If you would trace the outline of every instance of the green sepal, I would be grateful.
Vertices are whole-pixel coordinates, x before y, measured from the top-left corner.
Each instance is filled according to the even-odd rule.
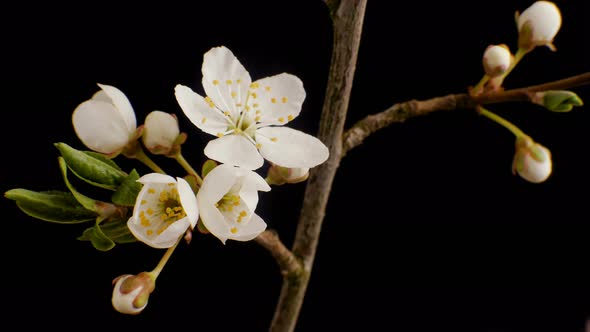
[[[571,111],[574,106],[582,106],[583,102],[581,98],[575,93],[571,91],[564,90],[560,90],[554,91],[548,91],[542,92],[543,96],[543,106],[549,110],[555,112],[567,112]]]
[[[131,172],[120,185],[112,196],[112,202],[119,205],[126,206],[134,206],[137,197],[142,187],[141,183],[137,182],[140,176],[134,168]]]
[[[108,237],[115,242],[120,244],[125,243],[130,243],[138,241],[133,234],[129,230],[127,226],[127,221],[120,219],[113,219],[115,220],[110,220],[101,225],[101,229],[104,234]]]
[[[209,159],[204,163],[203,162],[201,173],[202,178],[205,178],[209,172],[219,165],[218,164],[216,161]]]
[[[115,242],[105,235],[100,226],[100,219],[102,218],[97,218],[96,224],[92,227],[86,229],[81,236],[76,239],[83,241],[89,241],[92,243],[93,247],[100,251],[107,251],[111,249],[115,246]]]
[[[118,170],[122,171],[122,169],[111,159],[105,155],[104,154],[92,151],[82,151],[86,154],[101,161]]]
[[[86,209],[77,201],[71,193],[59,191],[51,191],[37,192],[20,188],[8,190],[4,195],[7,198],[16,201],[17,206],[26,214],[32,217],[45,221],[63,224],[76,224],[90,221],[95,219],[97,215],[93,212]]]
[[[107,158],[96,157],[95,154],[77,150],[64,143],[55,143],[55,145],[60,152],[70,170],[79,178],[95,186],[108,189],[115,190],[124,180],[128,175],[113,164],[112,160],[106,161]]]

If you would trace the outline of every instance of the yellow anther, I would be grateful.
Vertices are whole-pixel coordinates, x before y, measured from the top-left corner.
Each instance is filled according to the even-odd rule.
[[[265,89],[266,91],[270,92],[271,91],[271,87],[270,86],[266,86]]]
[[[294,117],[293,115],[288,115],[287,119],[289,120],[287,121],[291,121],[295,118]]]
[[[233,90],[230,94],[232,98],[235,98],[237,95],[238,94],[234,91]]]
[[[247,216],[247,212],[244,210],[243,210],[238,214],[242,217],[246,217]]]
[[[223,114],[227,116],[229,116],[230,115],[229,111],[224,111]]]
[[[143,205],[144,205],[148,202],[144,199],[142,200],[141,200],[140,204]]]
[[[240,103],[236,103],[236,107],[242,107],[242,104]],[[248,109],[248,107],[245,108]]]
[[[165,210],[168,215],[173,214],[173,212],[172,208],[168,207],[167,206],[166,210]]]
[[[142,226],[147,227],[151,225],[148,219],[144,217],[145,218],[140,218],[140,222]]]
[[[259,149],[263,146],[259,143],[257,143],[256,146],[257,149]]]
[[[270,140],[273,142],[277,142],[279,140],[275,137],[272,137]]]
[[[276,98],[271,98],[271,103],[276,103],[277,102]]]
[[[237,79],[236,82],[238,84],[242,83],[241,82],[241,79]]]
[[[157,191],[154,190],[156,189],[150,188],[148,189],[148,193],[153,194]]]
[[[288,99],[287,97],[282,97],[281,99],[282,103],[287,103]]]
[[[154,211],[150,208],[149,207],[146,211],[148,215],[151,215],[149,216],[153,215]]]
[[[251,93],[251,95],[254,99],[257,98],[257,94],[255,93]]]
[[[255,89],[259,88],[259,84],[255,82],[253,83],[251,83],[250,86],[251,89]]]
[[[219,81],[217,80],[213,80],[212,83],[214,85],[218,85],[219,83]]]
[[[216,136],[218,137],[222,137],[225,135],[222,133],[217,133]]]
[[[252,106],[255,108],[258,108],[259,106],[259,104],[258,103],[254,103]]]
[[[226,80],[226,84],[229,85],[233,84],[232,83],[232,80]]]
[[[256,116],[255,119],[256,122],[260,121],[261,117],[260,116]]]
[[[210,107],[213,108],[215,107],[215,105],[212,100],[208,95],[206,98],[205,96],[205,100]]]
[[[258,109],[255,113],[256,115],[260,115],[261,113],[260,109],[259,111]]]
[[[146,231],[146,233],[149,237],[150,236],[153,234],[153,230],[150,229]]]
[[[167,185],[171,187],[175,186],[177,184],[173,183],[168,183]]]
[[[233,206],[229,205],[228,207],[227,205],[227,211],[230,212],[233,210]]]
[[[145,218],[145,214],[144,211],[140,211],[140,215],[139,213],[140,218]]]
[[[282,123],[282,122],[286,122],[285,121],[284,117],[280,117],[279,119],[278,117],[278,121]]]
[[[232,227],[230,230],[230,231],[232,234],[236,234],[238,230],[237,229],[236,227]]]
[[[206,122],[207,118],[205,117],[203,117],[201,121],[203,124]]]
[[[241,134],[244,132],[239,128],[235,128],[234,131],[235,134]]]
[[[183,210],[182,207],[177,206],[172,209],[176,212],[178,212]]]

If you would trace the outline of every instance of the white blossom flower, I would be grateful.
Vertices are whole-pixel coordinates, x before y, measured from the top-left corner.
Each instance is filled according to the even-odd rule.
[[[227,239],[246,241],[253,239],[266,229],[266,223],[254,211],[258,202],[258,191],[269,191],[270,187],[263,178],[253,171],[225,164],[221,164],[210,171],[204,179],[201,187],[197,195],[197,199],[201,220],[209,232],[225,243]]]
[[[560,10],[553,2],[547,1],[536,1],[519,15],[517,14],[517,24],[520,35],[519,38],[519,43],[528,48],[532,48],[536,46],[546,46],[553,50],[555,49],[552,43],[561,26],[562,20]]]
[[[127,274],[117,277],[113,282],[114,284],[112,296],[112,305],[117,311],[126,314],[130,314],[134,315],[139,313],[147,306],[150,293],[155,289],[155,279],[151,273],[147,272],[142,272],[136,276]]]
[[[204,98],[183,85],[176,85],[175,92],[178,103],[190,121],[205,132],[219,137],[208,143],[204,151],[206,156],[219,162],[253,170],[262,166],[264,159],[281,166],[292,168],[306,167],[310,168],[321,164],[328,158],[329,152],[326,146],[317,138],[299,131],[281,126],[296,118],[299,114],[306,94],[300,79],[293,75],[285,73],[261,79],[252,83],[249,74],[230,50],[223,46],[213,48],[205,54],[202,69],[203,76],[202,83],[207,97]]]
[[[485,71],[487,75],[491,77],[495,77],[500,75],[506,72],[512,63],[513,57],[510,51],[506,45],[502,44],[500,45],[491,45],[487,47],[484,53],[482,62]]]
[[[198,218],[198,208],[195,195],[186,180],[157,173],[151,173],[143,176],[138,180],[143,186],[137,197],[132,217],[128,221],[127,225],[132,234],[139,240],[155,248],[168,248],[174,245],[182,234],[190,227],[194,229]]]
[[[550,151],[545,147],[535,142],[529,137],[523,137],[516,140],[516,151],[513,162],[513,173],[517,173],[526,180],[533,183],[540,183],[546,180],[550,175],[552,171],[552,163]]]
[[[147,149],[152,153],[157,154],[169,154],[173,148],[176,141],[180,133],[178,122],[177,118],[174,115],[160,111],[153,111],[145,118],[144,128],[142,136],[142,140]]]
[[[123,92],[112,86],[101,84],[97,85],[102,89],[94,94],[92,98],[78,105],[74,111],[72,116],[72,120],[75,131],[80,140],[90,149],[102,153],[111,155],[119,153],[128,143],[136,138],[136,118],[132,107],[128,99]]]

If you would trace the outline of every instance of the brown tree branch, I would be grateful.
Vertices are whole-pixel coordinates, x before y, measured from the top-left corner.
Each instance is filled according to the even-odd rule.
[[[590,71],[582,74],[573,76],[559,80],[537,85],[485,94],[473,97],[466,93],[456,94],[452,94],[421,101],[417,100],[412,100],[395,104],[384,111],[368,116],[354,124],[351,128],[344,133],[343,138],[343,156],[351,149],[361,144],[369,135],[394,123],[399,123],[413,117],[424,115],[437,111],[443,111],[472,108],[479,104],[488,104],[517,101],[529,101],[531,93],[540,91],[555,90],[563,90],[590,84]]]
[[[287,247],[280,240],[278,235],[275,231],[267,230],[257,236],[255,240],[257,243],[269,251],[276,260],[281,270],[281,274],[285,276],[291,273],[296,273],[302,269],[303,265]]]
[[[327,88],[320,123],[318,138],[329,148],[330,156],[326,162],[312,169],[307,184],[302,208],[293,246],[293,254],[303,262],[303,269],[292,273],[287,273],[284,277],[281,292],[270,329],[274,332],[289,332],[294,331],[310,277],[326,207],[334,178],[342,156],[342,137],[357,58],[366,4],[367,0],[344,0],[338,1],[324,0],[329,8],[332,19],[334,38],[331,65],[327,84]]]

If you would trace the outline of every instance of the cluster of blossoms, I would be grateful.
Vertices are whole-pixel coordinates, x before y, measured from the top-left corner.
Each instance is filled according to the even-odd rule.
[[[516,12],[516,23],[518,30],[518,51],[513,55],[506,44],[489,45],[484,52],[482,61],[485,75],[480,82],[471,92],[474,96],[500,90],[504,80],[524,56],[538,46],[545,46],[554,51],[556,50],[553,41],[561,26],[562,20],[560,10],[552,1],[537,1],[521,13]],[[516,150],[513,161],[512,168],[514,174],[518,174],[524,179],[533,183],[539,183],[548,179],[552,171],[551,153],[547,148],[534,141],[534,140],[508,121],[478,106],[478,111],[512,131],[516,137]],[[572,91],[542,91],[531,95],[531,102],[541,105],[552,111],[561,112],[567,112],[574,106],[579,106],[583,103]]]
[[[154,248],[170,248],[176,245],[182,236],[191,232],[200,220],[201,226],[224,243],[229,239],[240,241],[252,240],[266,229],[266,223],[255,211],[258,201],[258,191],[270,191],[270,184],[294,183],[306,180],[309,169],[324,162],[330,156],[327,148],[319,139],[284,125],[298,117],[306,95],[301,80],[293,75],[284,73],[252,82],[250,75],[230,50],[225,47],[216,47],[205,53],[202,68],[205,97],[182,85],[175,86],[175,96],[186,117],[203,132],[217,136],[205,146],[204,155],[219,163],[192,187],[184,178],[157,173],[146,174],[138,180],[142,185],[127,225],[132,234],[139,240]],[[100,90],[90,99],[80,104],[73,113],[73,124],[78,137],[88,148],[111,157],[121,154],[136,158],[142,151],[138,141],[139,137],[151,153],[177,157],[186,135],[180,133],[178,122],[174,115],[155,110],[147,116],[144,125],[137,127],[135,113],[125,94],[113,86],[99,84]],[[113,305],[119,311],[132,314],[139,313],[147,303],[147,296],[153,289],[154,277],[124,275],[116,280],[113,295]],[[267,181],[255,171],[264,165],[265,158],[270,164]]]

